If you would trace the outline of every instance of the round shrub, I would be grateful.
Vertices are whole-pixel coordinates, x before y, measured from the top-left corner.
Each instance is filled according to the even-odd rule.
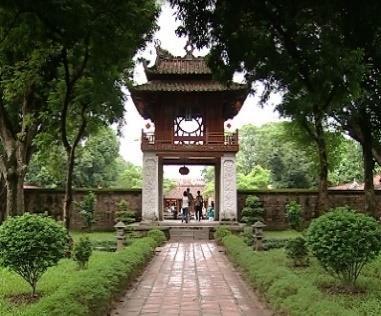
[[[379,253],[381,249],[381,232],[380,227],[376,220],[368,216],[346,208],[336,208],[312,222],[307,233],[307,241],[312,253],[316,256],[323,268],[343,281],[347,284],[354,285],[364,265],[376,257]]]
[[[0,228],[0,260],[2,265],[12,270],[21,276],[27,282],[31,285],[33,295],[35,295],[37,282],[48,267],[56,265],[60,259],[64,257],[68,243],[68,234],[64,227],[50,218],[37,215],[25,214],[23,216],[11,217],[6,220]]]
[[[165,236],[164,232],[158,229],[151,229],[147,234],[147,236],[153,238],[156,242],[159,245],[163,244],[166,240],[166,236]]]
[[[291,239],[286,243],[285,249],[287,257],[293,261],[294,266],[306,266],[308,263],[308,251],[305,239],[301,237],[296,237],[298,238]]]
[[[90,239],[87,237],[81,237],[78,242],[74,244],[73,255],[73,260],[77,262],[80,269],[86,268],[91,255],[92,255],[92,245]]]
[[[263,221],[264,211],[265,213],[263,206],[262,208],[262,203],[258,197],[256,196],[251,195],[246,198],[245,203],[245,207],[242,209],[241,214],[241,222],[248,224],[246,225],[251,225],[253,224],[257,221]]]
[[[301,205],[299,204],[295,201],[290,201],[286,206],[286,212],[287,218],[291,228],[295,229],[296,230],[300,230],[302,222],[302,214]]]
[[[214,237],[217,243],[220,244],[221,244],[223,238],[227,236],[232,234],[231,230],[229,228],[222,226],[221,226],[217,228],[214,234]]]

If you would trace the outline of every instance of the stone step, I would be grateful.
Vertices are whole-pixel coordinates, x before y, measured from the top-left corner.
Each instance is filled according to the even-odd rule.
[[[170,236],[170,239],[175,241],[192,240],[209,240],[210,227],[174,227],[170,228],[169,232]]]

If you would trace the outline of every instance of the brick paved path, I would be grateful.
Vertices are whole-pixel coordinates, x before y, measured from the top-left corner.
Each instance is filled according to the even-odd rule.
[[[207,316],[218,315],[236,315],[265,316],[272,315],[258,300],[251,289],[247,287],[224,254],[218,251],[216,244],[210,241],[196,241],[192,242],[168,242],[155,257],[138,282],[125,296],[111,314],[113,316],[119,315],[123,316],[146,315],[178,315],[185,316],[190,315],[194,316],[199,315]]]

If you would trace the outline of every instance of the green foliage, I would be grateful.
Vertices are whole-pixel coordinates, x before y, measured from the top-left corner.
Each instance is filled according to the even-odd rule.
[[[256,168],[260,167],[265,171],[263,179],[266,179],[266,186],[270,185],[274,188],[310,188],[316,184],[317,172],[317,158],[315,152],[309,148],[312,146],[307,141],[301,141],[299,135],[304,134],[296,124],[288,122],[281,122],[279,123],[271,123],[258,127],[249,124],[244,126],[240,129],[240,151],[237,156],[238,172],[238,179],[241,175],[249,175]]]
[[[381,249],[381,232],[379,224],[372,218],[368,216],[343,207],[334,209],[318,218],[313,221],[308,229],[307,240],[313,254],[317,258],[324,269],[336,276],[347,284],[354,285],[365,264],[374,259],[379,253]]]
[[[272,308],[276,313],[300,316],[309,315],[344,316],[366,315],[357,312],[353,305],[353,297],[350,298],[350,303],[346,304],[339,300],[339,297],[324,293],[316,285],[317,279],[323,273],[318,266],[308,267],[302,271],[288,268],[288,261],[283,250],[276,250],[260,252],[253,251],[251,247],[247,246],[243,240],[237,236],[231,234],[222,240],[229,258],[235,264],[243,271],[246,280],[257,290],[264,294],[266,300],[270,303]],[[356,302],[361,298],[355,297]]]
[[[80,269],[83,269],[87,267],[89,259],[92,254],[92,244],[89,238],[87,237],[81,237],[78,242],[77,241],[74,245],[73,254],[73,259],[77,262]]]
[[[142,177],[143,173],[142,168],[141,166],[137,166],[132,163],[128,162],[124,162],[122,167],[120,169],[119,175],[115,183],[115,186],[122,188],[142,188]]]
[[[120,166],[123,162],[119,155],[119,143],[116,134],[111,127],[101,127],[87,138],[85,142],[79,144],[77,150],[74,173],[73,174],[73,184],[77,187],[96,188],[112,186],[121,172]],[[42,133],[35,138],[34,143],[36,150],[32,157],[26,176],[26,181],[31,184],[44,187],[64,187],[66,164],[62,158],[65,154],[64,147],[57,139],[53,133]]]
[[[7,219],[0,227],[0,259],[2,265],[14,271],[22,277],[32,288],[33,295],[35,294],[37,282],[49,267],[56,265],[60,259],[64,257],[68,239],[66,230],[59,224],[50,218],[44,217],[37,215],[26,214],[24,215]]]
[[[275,249],[284,248],[291,239],[292,241],[292,238],[265,238],[263,242],[263,246],[264,250],[268,250]]]
[[[76,272],[75,277],[70,278],[55,291],[51,295],[44,297],[37,303],[28,308],[22,315],[29,316],[48,315],[52,316],[71,315],[76,316],[105,315],[109,310],[111,302],[130,284],[152,256],[154,248],[158,245],[154,239],[148,237],[136,241],[131,245],[122,251],[117,253],[112,253],[102,256],[98,261],[99,254],[91,256],[88,269]]]
[[[291,228],[295,229],[296,230],[300,230],[302,224],[303,218],[302,214],[301,205],[295,201],[290,201],[286,206],[286,215]]]
[[[220,227],[219,225],[214,233],[214,237],[217,243],[220,244],[221,244],[223,239],[227,236],[232,234],[231,230],[227,227],[222,225]]]
[[[265,189],[269,186],[270,182],[270,171],[263,168],[259,165],[256,165],[248,174],[240,173],[238,173],[237,181],[237,185],[238,189],[244,190]]]
[[[293,265],[297,267],[298,266],[306,266],[308,263],[308,251],[305,239],[301,237],[297,237],[297,238],[289,240],[286,245],[285,249],[287,257],[293,261]]]
[[[246,225],[251,225],[255,223],[257,221],[263,221],[264,211],[262,204],[258,197],[251,195],[246,198],[245,205],[241,212],[241,222],[248,224]]]
[[[121,221],[127,225],[132,223],[136,222],[136,214],[133,212],[129,210],[129,206],[127,201],[123,199],[115,206],[117,206],[116,217],[115,219],[117,223],[118,222]]]
[[[96,195],[92,192],[87,193],[84,198],[81,202],[78,203],[80,210],[79,212],[83,220],[84,224],[87,229],[91,230],[92,225],[95,221],[94,215],[95,209],[96,199]]]
[[[158,245],[162,245],[166,240],[166,237],[164,232],[158,229],[152,229],[147,233],[147,237],[149,237],[155,240]]]
[[[253,228],[251,227],[244,227],[243,233],[242,231],[240,234],[240,236],[248,246],[252,246],[254,245],[254,241]]]

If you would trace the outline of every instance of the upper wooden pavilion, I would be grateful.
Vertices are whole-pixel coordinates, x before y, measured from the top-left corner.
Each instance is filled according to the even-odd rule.
[[[145,65],[145,71],[148,82],[130,89],[133,101],[142,117],[150,120],[156,125],[153,133],[142,132],[143,172],[142,216],[144,221],[153,221],[163,219],[163,165],[175,164],[202,165],[211,165],[215,167],[215,206],[217,219],[224,220],[237,220],[237,201],[235,155],[239,151],[238,138],[238,132],[231,132],[225,131],[224,126],[225,121],[234,117],[240,110],[249,90],[246,85],[234,83],[224,84],[214,80],[211,71],[203,57],[195,57],[189,48],[185,57],[176,57],[157,46],[157,57],[153,66],[149,68]]]
[[[213,79],[211,70],[208,66],[204,57],[195,57],[190,50],[184,57],[176,57],[157,46],[157,57],[154,65],[149,68],[145,64],[145,71],[148,81],[147,83],[133,87],[131,93],[134,102],[139,112],[143,118],[151,120],[155,125],[155,130],[154,134],[142,133],[142,151],[155,151],[166,160],[166,163],[193,163],[189,159],[193,156],[207,155],[213,152],[213,158],[224,152],[238,152],[238,133],[225,133],[224,128],[224,122],[237,114],[248,94],[248,89],[246,85],[234,83],[224,84]],[[181,158],[181,162],[165,158],[171,156]]]

